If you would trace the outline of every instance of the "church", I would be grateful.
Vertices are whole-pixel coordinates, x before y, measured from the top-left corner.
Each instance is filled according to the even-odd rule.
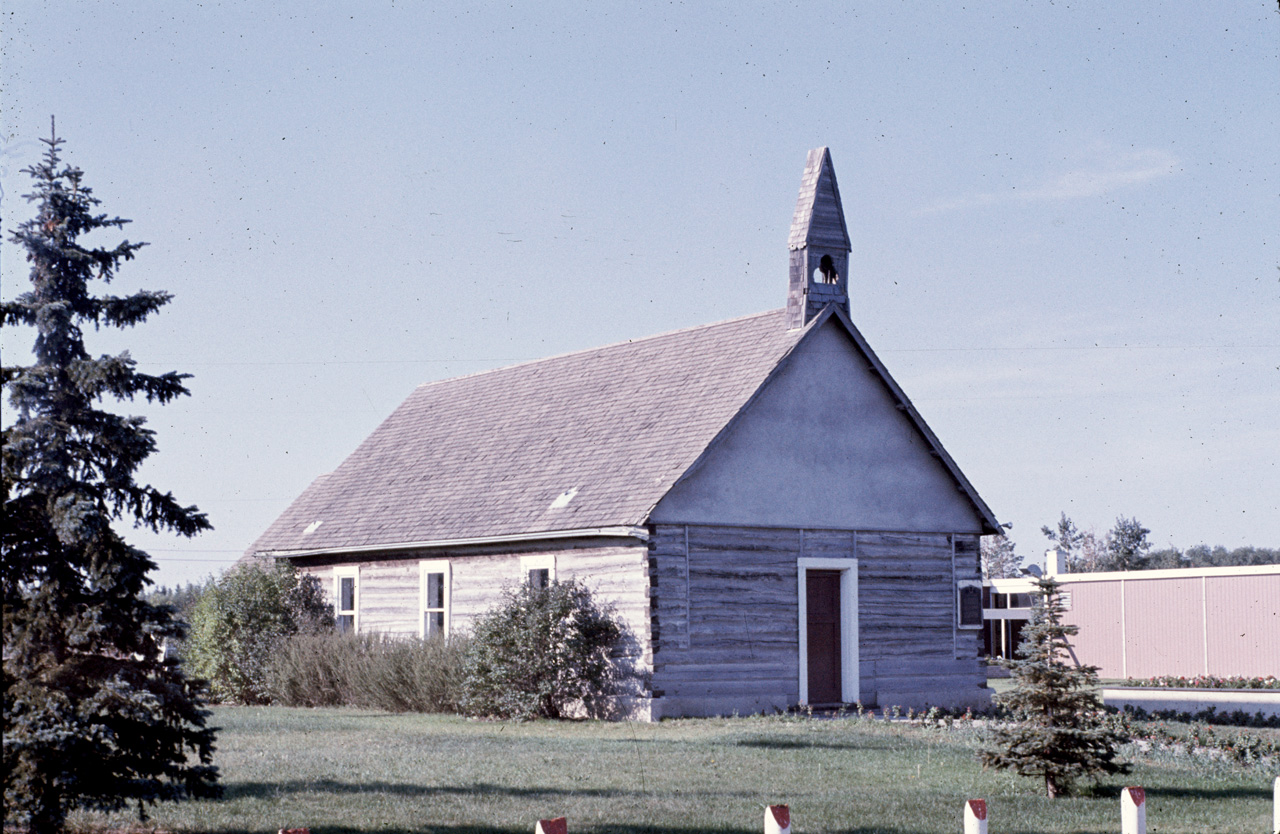
[[[421,385],[333,472],[319,476],[248,549],[252,557],[287,560],[322,579],[342,629],[416,637],[464,633],[506,585],[577,578],[613,608],[628,632],[621,658],[639,674],[633,715],[646,718],[738,714],[840,704],[965,707],[985,705],[989,696],[981,654],[980,536],[999,532],[999,523],[850,319],[848,269],[851,247],[829,150],[810,150],[790,231],[786,306],[782,309]]]

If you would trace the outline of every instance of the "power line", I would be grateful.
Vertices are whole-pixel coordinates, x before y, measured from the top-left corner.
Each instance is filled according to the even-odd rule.
[[[1139,345],[1093,345],[1007,346],[921,347],[917,348],[882,348],[876,353],[953,352],[980,352],[1091,351],[1095,350],[1112,351],[1155,350],[1186,351],[1209,350],[1266,350],[1280,348],[1280,344],[1263,344]],[[455,357],[451,358],[378,359],[349,360],[339,359],[317,360],[206,362],[182,359],[166,360],[148,360],[138,364],[142,367],[169,366],[173,361],[191,367],[235,367],[254,366],[258,367],[277,366],[398,365],[470,363],[511,363],[533,361],[543,357],[499,357],[473,358]]]

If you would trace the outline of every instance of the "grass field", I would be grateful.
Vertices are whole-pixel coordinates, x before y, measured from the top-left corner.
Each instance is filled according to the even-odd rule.
[[[571,832],[759,832],[765,803],[788,802],[796,834],[815,832],[922,834],[960,831],[963,799],[986,798],[991,809],[990,832],[1119,832],[1119,786],[1136,783],[1147,788],[1149,830],[1155,834],[1270,831],[1272,773],[1167,753],[1138,759],[1134,775],[1105,782],[1094,795],[1047,801],[1034,781],[979,768],[973,754],[986,729],[970,725],[954,730],[880,721],[755,718],[671,721],[657,724],[536,722],[524,724],[478,722],[452,717],[278,708],[218,708],[212,722],[221,728],[217,758],[227,795],[221,800],[158,806],[146,828],[185,832],[273,832],[282,827],[309,827],[318,834],[381,832],[530,832],[537,818],[567,815]],[[80,815],[74,821],[82,829],[137,827],[128,816]]]

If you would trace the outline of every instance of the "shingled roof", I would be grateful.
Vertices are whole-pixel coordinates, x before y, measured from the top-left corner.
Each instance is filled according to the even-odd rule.
[[[742,408],[786,355],[814,325],[788,331],[783,309],[419,386],[334,472],[316,479],[249,549],[249,553],[291,553],[366,548],[644,524],[650,511]]]

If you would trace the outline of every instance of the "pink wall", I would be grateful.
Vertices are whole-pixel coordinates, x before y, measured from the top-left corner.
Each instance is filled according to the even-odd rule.
[[[1066,622],[1079,626],[1079,632],[1072,641],[1078,663],[1098,666],[1102,677],[1122,677],[1121,670],[1123,664],[1120,612],[1120,581],[1064,584],[1064,589],[1071,594],[1070,607],[1065,616]]]
[[[1161,675],[1193,676],[1205,673],[1204,626],[1201,578],[1148,580],[1130,579],[1124,582],[1124,603],[1127,676],[1140,678]]]
[[[1280,575],[1263,576],[1222,576],[1206,578],[1206,601],[1209,614],[1208,645],[1212,674],[1227,675],[1280,675]]]
[[[1072,642],[1078,662],[1099,666],[1102,678],[1144,677],[1174,675],[1262,676],[1280,674],[1280,574],[1220,575],[1191,570],[1158,572],[1161,576],[1144,577],[1139,571],[1097,581],[1082,581],[1068,574],[1057,577],[1072,599],[1065,619],[1081,629]]]

